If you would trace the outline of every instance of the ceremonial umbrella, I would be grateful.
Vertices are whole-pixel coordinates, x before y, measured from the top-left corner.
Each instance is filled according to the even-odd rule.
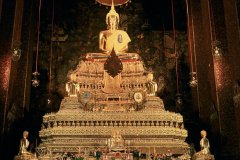
[[[96,0],[97,2],[103,5],[110,6],[112,5],[112,0]],[[128,0],[113,0],[114,5],[117,6],[128,3],[130,1]]]

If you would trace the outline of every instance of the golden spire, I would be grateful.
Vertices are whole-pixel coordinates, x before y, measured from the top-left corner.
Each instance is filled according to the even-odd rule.
[[[115,11],[114,3],[113,0],[112,1],[111,10],[114,10]]]
[[[111,17],[112,19],[112,17],[116,18],[117,25],[119,22],[119,15],[116,11],[114,5],[114,1],[112,0],[111,10],[109,11],[106,17],[106,24],[109,25],[109,18]]]

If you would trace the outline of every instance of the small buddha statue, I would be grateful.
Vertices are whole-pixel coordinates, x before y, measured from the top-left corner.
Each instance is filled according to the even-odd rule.
[[[29,146],[29,142],[27,138],[28,138],[29,131],[28,133],[28,131],[24,131],[23,133],[23,137],[20,142],[19,155],[32,155],[32,153],[28,151],[27,150]]]
[[[148,95],[151,96],[155,96],[155,94],[157,91],[157,87],[158,87],[156,82],[153,81],[153,74],[152,73],[148,73],[147,77],[147,81]]]
[[[106,16],[106,23],[108,27],[108,30],[102,31],[100,32],[99,37],[99,49],[101,50],[105,53],[109,54],[112,52],[113,48],[117,55],[125,53],[128,49],[128,44],[131,40],[127,33],[126,32],[122,30],[118,30],[119,18],[119,14],[115,11],[113,2],[112,4],[111,9],[107,15]]]
[[[202,138],[201,137],[200,144],[201,150],[198,152],[194,154],[193,159],[194,160],[207,159],[212,160],[216,159],[213,157],[215,156],[211,154],[210,151],[210,145],[209,141],[206,136],[207,136],[207,132],[204,130],[203,129],[200,133]]]
[[[124,146],[124,142],[121,135],[119,131],[114,130],[112,134],[111,143],[110,142],[110,147],[114,149],[115,148],[123,147]]]
[[[207,132],[204,130],[203,129],[200,133],[202,138],[200,141],[200,143],[201,151],[199,151],[203,154],[210,154],[210,149],[209,151],[210,146],[209,141],[206,136],[207,136]]]

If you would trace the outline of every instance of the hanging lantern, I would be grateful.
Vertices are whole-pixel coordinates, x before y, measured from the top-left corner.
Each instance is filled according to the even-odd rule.
[[[53,100],[53,96],[51,92],[49,90],[49,93],[48,93],[46,101],[48,106],[50,106],[52,104]]]
[[[13,48],[11,52],[12,52],[12,60],[14,61],[18,61],[20,59],[21,55],[21,49],[17,47],[16,47],[14,48]]]
[[[221,42],[217,40],[216,40],[212,42],[213,54],[215,57],[219,57],[222,56]]]
[[[191,75],[191,79],[189,83],[190,86],[192,87],[196,87],[198,83],[197,80],[196,72],[191,72],[190,75]]]
[[[34,87],[38,87],[40,82],[41,81],[39,81],[37,76],[41,74],[37,72],[34,72],[33,75],[32,84]]]
[[[50,98],[47,99],[47,104],[50,105],[51,103],[52,102]]]
[[[182,104],[182,97],[180,93],[177,93],[176,96],[176,106],[181,106]]]
[[[11,50],[12,58],[13,61],[18,61],[19,60],[21,56],[21,52],[22,52],[20,48],[21,43],[18,41],[16,42],[14,42]]]
[[[191,79],[189,83],[190,87],[196,87],[198,83],[197,80],[197,76],[195,71],[194,73],[194,64],[195,66],[193,59],[192,47],[191,34],[190,19],[189,13],[188,0],[184,1],[186,2],[187,20],[187,24],[188,38],[188,46],[189,52],[190,66],[191,74],[190,72]],[[193,26],[192,31],[194,28]]]
[[[40,74],[38,72],[38,54],[39,44],[40,28],[40,19],[41,15],[40,17],[41,13],[41,0],[39,2],[39,6],[38,15],[39,13],[38,18],[38,25],[37,40],[36,55],[36,60],[35,64],[36,62],[35,68],[35,72],[31,74],[33,74],[32,84],[34,87],[38,87],[40,82],[38,79],[38,77]]]

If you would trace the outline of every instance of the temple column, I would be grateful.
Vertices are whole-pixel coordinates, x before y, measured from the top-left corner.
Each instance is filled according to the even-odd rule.
[[[210,134],[210,144],[212,142],[211,146],[214,153],[218,155],[217,159],[239,159],[239,140],[237,123],[239,125],[239,119],[235,115],[240,112],[238,107],[238,111],[234,107],[233,98],[234,94],[234,85],[240,76],[239,55],[240,51],[239,46],[240,43],[239,38],[239,27],[235,0],[192,0],[190,3],[192,13],[191,18],[192,22],[191,26],[193,29],[191,33],[194,36],[192,40],[193,44],[194,44],[193,51],[196,58],[196,64],[198,87],[192,89],[193,93],[194,106],[198,109],[200,121],[201,121],[205,124],[210,124],[209,128]],[[215,39],[221,42],[220,48],[223,50],[222,55],[218,56],[213,51]]]
[[[0,82],[0,89],[1,99],[0,103],[1,109],[0,115],[1,119],[1,134],[5,133],[4,132],[4,129],[6,117],[6,113],[9,108],[9,99],[11,96],[9,92],[10,80],[10,76],[12,67],[10,66],[14,65],[12,61],[11,47],[13,46],[13,40],[15,39],[19,41],[20,40],[19,33],[20,29],[18,28],[19,26],[19,22],[22,23],[19,20],[20,16],[22,19],[22,13],[18,14],[16,13],[19,11],[15,10],[15,9],[17,5],[16,3],[24,3],[19,1],[15,3],[14,2],[13,0],[3,0],[2,3],[1,21],[0,36],[1,47],[0,52],[0,75],[1,73]],[[21,13],[21,8],[20,11]]]
[[[233,99],[234,95],[234,86],[240,79],[240,68],[239,63],[240,57],[239,53],[240,53],[239,21],[238,19],[236,1],[234,0],[212,0],[211,2],[215,32],[216,39],[221,42],[221,46],[223,51],[222,56],[220,62],[216,60],[216,64],[218,68],[215,69],[216,84],[218,92],[219,102],[219,117],[221,125],[220,131],[221,135],[222,149],[222,159],[240,159],[240,137],[238,136],[240,132],[239,127],[239,119],[239,108],[235,108]]]
[[[28,110],[30,97],[32,58],[32,52],[35,34],[34,30],[35,20],[35,15],[33,17],[33,13],[35,14],[36,4],[33,0],[2,0],[2,6],[0,32],[0,90],[0,116],[1,138],[1,153],[5,154],[3,159],[8,159],[11,157],[7,157],[15,150],[9,148],[15,144],[17,139],[19,140],[14,131],[21,127],[18,124],[17,128],[13,128],[12,124],[18,119],[24,117],[24,110]],[[17,45],[22,51],[19,61],[12,61],[12,49]],[[15,136],[11,135],[15,133]]]
[[[233,76],[233,82],[240,90],[240,64],[239,66],[240,58],[240,48],[239,44],[240,44],[239,25],[239,19],[237,9],[237,5],[235,0],[224,0],[223,2],[225,14],[225,21],[229,23],[226,23],[226,34],[228,50],[229,59],[233,73],[232,78]],[[240,133],[240,115],[239,117],[240,110],[240,106],[235,106],[235,113],[237,122],[238,130],[239,135]],[[240,138],[238,138],[238,144],[240,144]],[[239,94],[237,90],[235,94]]]
[[[212,79],[209,75],[213,75],[213,70],[211,66],[213,66],[213,60],[212,55],[210,26],[207,0],[192,0],[194,1],[189,1],[189,5],[190,19],[192,43],[192,47],[193,57],[197,56],[196,57],[196,62],[193,60],[196,65],[194,67],[196,68],[197,74],[198,86],[192,89],[193,96],[194,110],[199,113],[199,116],[202,121],[209,124],[210,109],[214,104],[214,99],[216,99],[213,94],[211,96],[212,89],[214,93],[215,88],[211,86],[211,82],[208,78]]]

